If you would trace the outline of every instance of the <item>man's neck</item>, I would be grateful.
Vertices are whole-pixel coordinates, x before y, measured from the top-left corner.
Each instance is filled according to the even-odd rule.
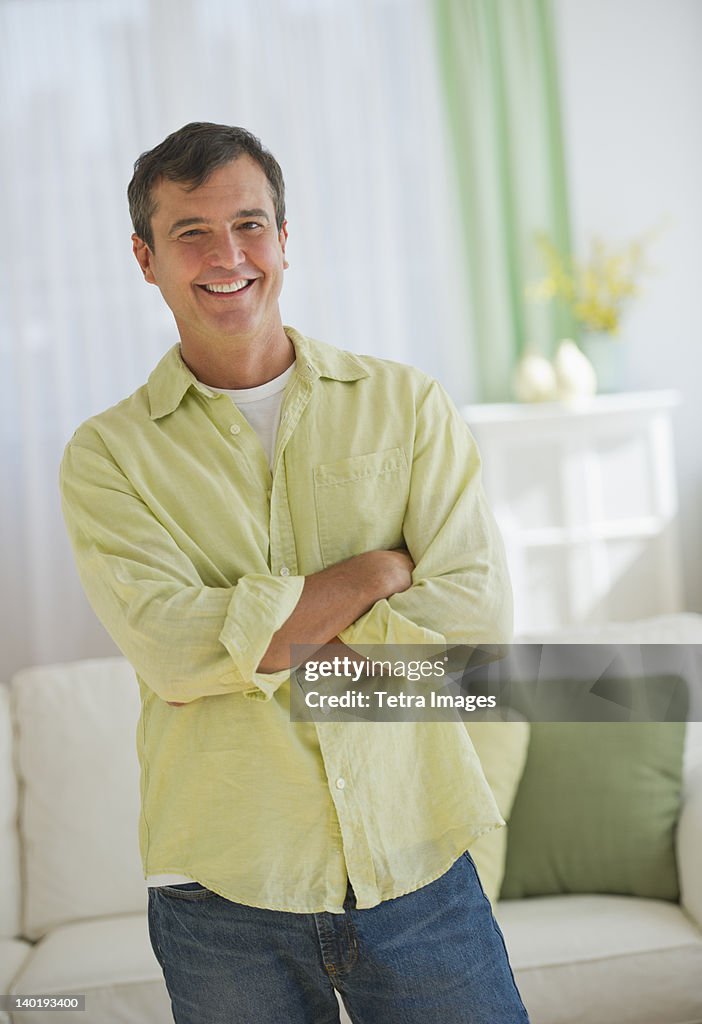
[[[198,380],[207,385],[227,389],[243,389],[256,387],[276,378],[286,370],[295,361],[295,349],[281,326],[263,339],[224,338],[220,344],[194,345],[181,340],[181,355],[185,363]]]

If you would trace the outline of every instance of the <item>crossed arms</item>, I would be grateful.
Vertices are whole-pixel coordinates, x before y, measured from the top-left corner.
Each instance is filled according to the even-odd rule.
[[[322,645],[332,640],[372,607],[378,601],[408,589],[412,584],[412,572],[414,565],[406,550],[370,551],[358,555],[305,578],[302,594],[292,614],[275,634],[259,666],[260,672],[276,672],[291,667],[290,648],[292,644]]]
[[[303,644],[318,647],[338,640],[338,634],[371,608],[378,601],[408,589],[411,585],[414,565],[407,551],[403,550],[370,551],[353,557],[305,578],[302,594],[292,614],[274,634],[257,671],[263,673],[271,673],[291,668],[291,646]],[[168,701],[173,706],[183,706],[184,702]]]

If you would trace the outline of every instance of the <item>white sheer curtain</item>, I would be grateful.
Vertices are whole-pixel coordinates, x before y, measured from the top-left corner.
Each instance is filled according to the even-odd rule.
[[[0,0],[1,84],[3,273],[0,277],[0,344],[4,367],[0,425],[2,449],[2,678],[22,665],[107,653],[113,648],[82,598],[60,517],[56,480],[61,451],[77,423],[139,387],[161,354],[176,340],[175,327],[156,290],[145,286],[131,256],[125,191],[135,156],[190,119],[242,124],[257,133],[281,161],[287,179],[291,264],[283,297],[284,320],[333,344],[418,364],[443,380],[457,399],[472,397],[465,281],[428,0],[58,0]]]

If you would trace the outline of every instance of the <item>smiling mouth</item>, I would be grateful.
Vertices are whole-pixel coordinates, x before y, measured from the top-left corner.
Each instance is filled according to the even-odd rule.
[[[215,283],[200,285],[197,286],[209,294],[216,295],[229,295],[244,291],[253,283],[255,279],[242,279],[229,283]]]

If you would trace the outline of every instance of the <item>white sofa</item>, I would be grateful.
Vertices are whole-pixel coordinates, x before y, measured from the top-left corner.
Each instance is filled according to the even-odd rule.
[[[138,781],[134,733],[139,697],[131,669],[122,659],[104,659],[26,670],[0,689],[0,994],[86,994],[86,1011],[63,1011],[59,1019],[66,1024],[168,1024],[172,1021],[168,997],[147,937],[146,896],[137,847]],[[563,896],[503,902],[496,906],[520,989],[535,1024],[702,1024],[702,737],[699,725],[689,728],[685,757],[685,796],[677,836],[682,904],[615,896]],[[620,628],[605,638],[610,642],[702,642],[702,618],[688,615]],[[14,1014],[0,1011],[0,1024],[35,1024],[58,1019],[45,1011],[27,1010]],[[564,639],[582,643],[579,632]]]

